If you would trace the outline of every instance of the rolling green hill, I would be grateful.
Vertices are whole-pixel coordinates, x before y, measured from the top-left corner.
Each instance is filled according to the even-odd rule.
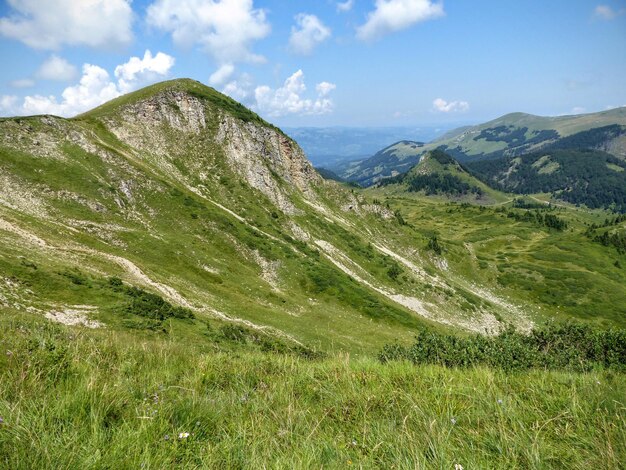
[[[550,150],[516,157],[505,157],[493,160],[485,160],[466,163],[467,167],[489,185],[505,191],[522,194],[543,193],[551,193],[553,197],[574,204],[583,204],[592,208],[608,207],[621,212],[626,211],[626,161],[600,151]]]
[[[438,196],[444,199],[471,202],[482,204],[490,204],[507,200],[507,195],[500,193],[473,176],[467,171],[452,157],[440,150],[433,150],[422,155],[419,163],[406,173],[382,180],[379,184],[385,195],[402,195],[407,193],[417,193],[429,196]]]
[[[467,126],[447,133],[440,138],[413,150],[399,155],[395,158],[381,158],[380,154],[342,167],[332,168],[339,176],[367,187],[384,178],[408,171],[419,159],[422,154],[439,147],[461,162],[504,157],[512,157],[541,150],[564,149],[582,150],[589,149],[605,151],[621,159],[626,159],[626,108],[618,108],[604,112],[572,116],[544,117],[520,113],[513,113],[477,126]]]

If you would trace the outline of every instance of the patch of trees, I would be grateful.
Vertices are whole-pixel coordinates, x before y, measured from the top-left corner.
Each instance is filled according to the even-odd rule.
[[[520,194],[545,193],[553,193],[554,196],[574,204],[583,204],[591,208],[611,207],[620,212],[626,212],[626,171],[618,172],[608,168],[607,163],[626,169],[626,163],[605,152],[588,150],[555,150],[550,152],[537,152],[517,157],[505,157],[489,160],[469,162],[465,165],[470,172],[487,184],[497,189]],[[559,163],[558,169],[550,173],[539,173],[540,166],[532,166],[545,155],[550,155],[550,162]]]
[[[427,175],[411,175],[406,181],[408,191],[415,192],[424,191],[426,195],[445,194],[457,196],[469,194],[474,194],[480,196],[484,193],[481,188],[469,184],[457,176],[445,173],[435,173]]]
[[[512,208],[525,209],[540,209],[549,210],[554,209],[552,205],[548,203],[548,204],[538,202],[523,198],[515,198],[512,203]]]
[[[477,141],[483,139],[487,141],[496,142],[505,142],[510,145],[523,142],[525,139],[525,135],[528,129],[527,127],[517,127],[510,125],[507,126],[503,125],[492,128],[483,129],[480,134],[472,140]]]
[[[517,221],[529,222],[541,226],[560,231],[567,229],[568,225],[566,221],[552,214],[546,213],[545,214],[540,211],[535,210],[531,211],[525,211],[521,213],[514,211],[509,211],[506,217],[515,219]]]
[[[607,247],[611,246],[615,247],[620,254],[626,254],[626,234],[616,232],[612,233],[606,231],[601,234],[593,237],[593,241],[597,242]]]
[[[556,142],[547,146],[546,149],[596,149],[603,148],[606,142],[614,139],[626,133],[626,126],[621,126],[616,124],[592,129],[587,131],[583,131],[560,139]]]
[[[600,367],[626,371],[626,330],[622,329],[601,330],[583,324],[569,322],[567,323],[550,323],[543,327],[533,329],[530,334],[518,332],[511,326],[496,336],[486,336],[478,334],[459,336],[431,331],[421,331],[412,347],[404,347],[396,344],[385,346],[379,355],[379,360],[384,363],[396,360],[407,360],[415,364],[434,364],[449,367],[464,367],[487,366],[507,371],[526,370],[534,368],[562,370],[587,371]]]

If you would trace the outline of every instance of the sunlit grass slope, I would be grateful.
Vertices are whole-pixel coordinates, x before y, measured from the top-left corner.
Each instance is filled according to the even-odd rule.
[[[618,373],[597,371],[585,374],[540,371],[506,374],[482,368],[459,370],[397,362],[382,364],[373,359],[352,359],[346,355],[310,360],[298,354],[262,352],[233,337],[196,344],[167,339],[155,333],[142,334],[72,329],[4,311],[1,318],[0,355],[0,467],[15,469],[50,468],[397,468],[453,469],[457,463],[467,469],[620,468],[626,458],[625,377]]]

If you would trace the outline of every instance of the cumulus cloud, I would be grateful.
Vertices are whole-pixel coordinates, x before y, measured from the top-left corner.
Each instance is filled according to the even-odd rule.
[[[17,96],[11,95],[2,95],[0,98],[0,112],[5,115],[14,114],[19,100]]]
[[[357,38],[368,41],[377,39],[387,34],[408,28],[416,23],[440,17],[445,14],[442,3],[429,0],[376,0],[376,4],[375,10],[369,13],[366,23],[357,28]]]
[[[326,82],[322,82],[316,85],[316,90],[319,96],[321,97],[325,97],[329,95],[332,91],[336,89],[336,85],[332,83]]]
[[[233,80],[225,85],[222,91],[223,93],[240,102],[250,107],[255,107],[254,86],[252,75],[246,74],[241,74],[237,79]]]
[[[283,85],[275,89],[265,85],[255,86],[250,75],[244,74],[231,81],[223,87],[222,92],[239,101],[263,115],[274,117],[289,115],[319,115],[333,112],[334,104],[330,95],[336,88],[335,84],[327,82],[320,82],[315,87],[315,94],[308,94],[303,71],[299,70],[285,80]]]
[[[37,77],[46,80],[69,81],[75,78],[78,74],[76,67],[64,59],[56,55],[51,55],[39,68],[36,74]]]
[[[223,84],[231,77],[234,72],[235,68],[232,63],[228,63],[221,66],[210,76],[209,80],[209,84],[215,86],[219,86]]]
[[[316,46],[328,39],[331,35],[331,30],[321,22],[321,20],[315,15],[300,13],[295,18],[296,22],[296,26],[292,27],[291,34],[289,41],[289,46],[292,52],[303,55],[307,55],[311,53]]]
[[[578,106],[577,106],[573,108],[572,107],[571,114],[581,114],[586,112],[586,108]]]
[[[623,12],[623,10],[619,11],[616,11],[611,7],[607,5],[598,5],[594,10],[594,17],[603,20],[607,20],[607,21],[611,20],[615,18]]]
[[[0,18],[0,34],[7,37],[18,40],[33,48],[55,50],[64,45],[99,47],[114,47],[129,44],[132,40],[132,21],[133,15],[129,0],[6,0],[12,10],[10,16]]]
[[[264,58],[251,52],[252,43],[265,37],[271,32],[264,9],[254,9],[253,0],[158,0],[147,8],[147,21],[149,25],[170,33],[175,43],[184,46],[199,45],[221,64],[240,62],[263,62]]]
[[[14,88],[29,88],[34,86],[35,85],[35,81],[33,79],[29,78],[24,78],[22,79],[18,79],[10,82],[10,86]]]
[[[175,62],[175,58],[165,53],[159,52],[153,57],[150,50],[146,50],[143,59],[136,57],[131,57],[127,63],[119,65],[115,68],[115,76],[118,80],[118,87],[122,93],[126,93],[135,89],[143,84],[158,80],[160,78],[167,75]]]
[[[276,89],[272,89],[267,86],[260,86],[255,89],[255,94],[256,108],[262,113],[275,117],[292,114],[305,115],[317,115],[326,114],[332,112],[334,105],[333,101],[328,97],[328,93],[334,89],[334,85],[327,82],[323,82],[317,85],[317,97],[313,98],[306,98],[304,95],[306,91],[306,87],[302,70],[298,70],[286,80],[282,87]]]
[[[338,11],[341,12],[345,12],[349,11],[353,8],[354,4],[354,0],[347,0],[343,2],[338,2],[336,6]]]
[[[438,98],[433,101],[433,110],[437,112],[447,113],[462,112],[467,112],[470,107],[468,101],[454,101],[448,102],[442,98]]]
[[[62,99],[60,103],[55,96],[45,96],[37,95],[25,97],[22,109],[24,114],[52,114],[64,116],[71,116],[86,111],[120,95],[115,83],[111,82],[108,72],[99,66],[89,64],[85,64],[82,69],[83,74],[78,84],[66,88],[62,94]]]
[[[60,99],[53,95],[46,96],[40,95],[26,96],[22,104],[18,106],[17,97],[4,97],[0,104],[0,109],[3,114],[52,114],[69,117],[87,111],[123,94],[162,77],[167,74],[174,63],[174,58],[166,54],[160,52],[153,56],[147,49],[142,60],[138,57],[131,57],[129,61],[116,67],[114,74],[118,81],[113,80],[106,70],[96,65],[88,64],[83,65],[81,77],[79,83],[65,88]]]

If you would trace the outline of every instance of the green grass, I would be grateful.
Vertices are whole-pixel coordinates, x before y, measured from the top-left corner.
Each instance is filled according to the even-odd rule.
[[[487,207],[466,204],[446,203],[425,197],[390,197],[385,200],[379,191],[369,191],[375,197],[382,198],[395,210],[399,211],[416,233],[429,237],[435,234],[444,250],[443,256],[450,265],[452,276],[469,279],[478,284],[495,289],[522,305],[537,318],[575,318],[600,324],[626,326],[626,270],[619,267],[626,259],[616,248],[602,246],[584,234],[591,223],[601,224],[609,214],[605,212],[559,207],[549,213],[569,224],[567,229],[559,231],[523,218],[527,210],[512,208],[510,204]],[[519,214],[520,220],[509,217],[509,213]]]
[[[460,370],[433,366],[414,366],[402,361],[382,364],[372,358],[351,359],[347,354],[312,361],[290,353],[263,353],[244,346],[230,347],[211,341],[193,344],[164,339],[160,335],[69,329],[5,311],[0,314],[0,377],[0,466],[13,469],[54,468],[432,468],[449,469],[460,463],[465,468],[539,469],[548,468],[619,468],[626,458],[626,410],[624,401],[625,375],[599,371],[583,374],[537,370],[508,374],[484,368]]]

